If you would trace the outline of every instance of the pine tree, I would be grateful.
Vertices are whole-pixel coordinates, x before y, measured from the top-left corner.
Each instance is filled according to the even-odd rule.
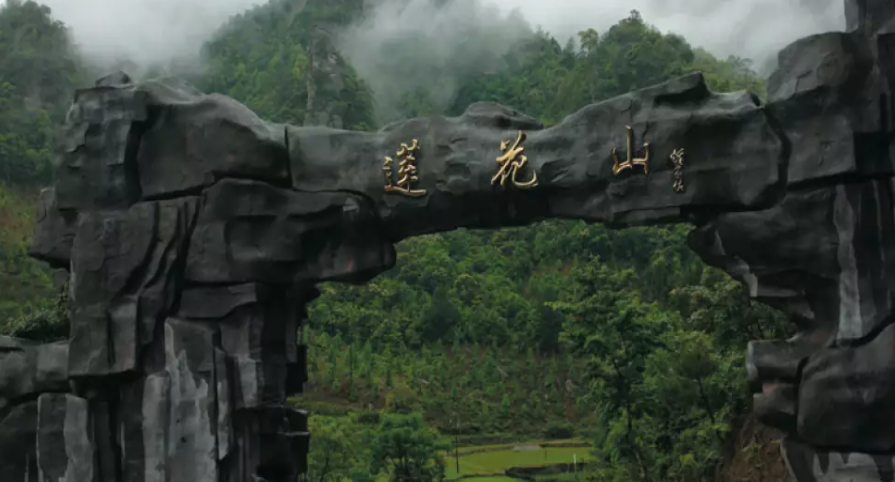
[[[575,361],[573,355],[569,354],[567,363],[568,365],[567,380],[574,384],[577,382],[577,374],[575,366]]]
[[[354,386],[354,373],[356,362],[355,340],[348,345],[348,385],[349,391],[352,391]]]
[[[385,350],[383,354],[384,362],[384,375],[386,383],[386,387],[391,388],[393,387],[393,354],[390,346],[387,345]]]
[[[305,325],[303,328],[303,333],[302,340],[305,346],[309,374],[312,374],[316,373],[317,367],[316,352],[316,348],[311,337],[312,334],[309,326]]]
[[[331,387],[331,392],[335,395],[339,395],[341,391],[341,384],[339,378],[334,378]]]
[[[333,337],[328,340],[329,344],[328,350],[327,371],[325,382],[328,387],[335,393],[338,391],[332,388],[337,386],[338,376],[338,350],[337,345],[338,337]]]
[[[460,342],[460,338],[459,334],[455,334],[451,348],[451,355],[456,359],[460,357],[461,347]]]
[[[366,389],[371,389],[373,382],[373,365],[375,361],[372,357],[368,356],[364,356],[362,361],[360,365],[361,377],[363,381],[364,385]]]
[[[439,378],[439,385],[442,389],[446,388],[448,383],[447,376],[448,376],[447,371],[446,355],[437,361],[437,370]]]
[[[391,359],[386,362],[386,386],[389,388],[393,388],[393,371]]]

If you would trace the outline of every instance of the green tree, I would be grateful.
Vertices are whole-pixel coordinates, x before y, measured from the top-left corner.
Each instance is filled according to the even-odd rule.
[[[372,473],[386,472],[389,482],[430,482],[443,480],[445,467],[439,451],[447,448],[438,443],[438,436],[436,432],[426,429],[421,414],[398,415],[390,414],[384,416],[377,431],[373,436],[371,441]]]
[[[372,98],[367,87],[348,64],[336,54],[335,61],[341,74],[341,89],[330,89],[331,79],[315,66],[334,59],[319,57],[328,55],[328,49],[319,47],[319,27],[332,24],[345,25],[363,11],[358,1],[351,0],[310,1],[274,0],[233,17],[203,49],[207,67],[200,84],[203,91],[225,93],[241,101],[264,118],[274,121],[302,125],[310,105],[309,95],[314,96],[314,104],[332,106],[342,114],[342,121],[346,128],[366,130],[374,125]]]
[[[738,399],[747,393],[734,387],[744,387],[742,369],[737,359],[742,355],[726,352],[713,341],[711,336],[703,332],[674,329],[662,334],[664,347],[652,353],[645,362],[643,385],[638,390],[643,413],[640,425],[648,428],[644,436],[656,450],[654,470],[665,480],[681,481],[698,480],[712,475],[711,468],[721,463],[730,427],[732,412]]]
[[[315,482],[340,482],[351,475],[351,470],[358,465],[359,456],[362,452],[361,440],[356,429],[346,417],[311,416],[309,420],[309,428],[313,436],[313,442],[310,446],[308,480]]]
[[[75,88],[80,83],[83,70],[74,51],[66,25],[52,18],[50,8],[31,1],[12,0],[0,4],[0,294],[0,332],[26,337],[55,338],[66,335],[67,316],[59,318],[54,301],[56,291],[51,280],[50,270],[43,264],[28,258],[28,248],[35,218],[38,188],[51,180],[51,157],[55,127],[63,119]]]
[[[611,447],[603,447],[610,454],[636,467],[640,480],[652,480],[652,467],[650,458],[634,421],[643,413],[635,390],[641,384],[644,364],[647,356],[659,346],[659,336],[667,328],[668,320],[656,306],[643,303],[634,289],[640,284],[633,270],[615,271],[601,264],[598,258],[580,268],[575,277],[578,286],[573,300],[555,303],[555,308],[568,315],[562,338],[572,349],[589,355],[592,361],[591,375],[594,379],[593,394],[604,416],[614,416],[615,432],[621,436],[609,439]]]
[[[48,182],[51,178],[50,159],[54,127],[62,119],[75,87],[79,84],[82,71],[69,39],[69,33],[64,24],[52,18],[50,9],[33,1],[12,0],[0,6],[0,180],[8,184],[35,184]]]

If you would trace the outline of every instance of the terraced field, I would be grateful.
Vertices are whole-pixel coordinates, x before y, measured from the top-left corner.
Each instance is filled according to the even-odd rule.
[[[461,480],[465,482],[516,482],[516,480],[503,475],[507,469],[514,467],[539,467],[549,465],[578,462],[585,462],[591,459],[590,451],[587,446],[568,446],[572,445],[586,445],[580,440],[568,440],[545,442],[534,441],[524,443],[466,447],[460,449],[458,473],[454,453],[445,453],[446,480]],[[575,474],[549,476],[553,480],[576,480]]]
[[[478,477],[464,478],[462,482],[518,482],[518,480],[504,476],[497,476],[495,477]]]

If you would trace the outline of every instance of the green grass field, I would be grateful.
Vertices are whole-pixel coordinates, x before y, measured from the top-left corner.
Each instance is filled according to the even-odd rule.
[[[515,479],[510,478],[503,476],[499,477],[476,477],[463,479],[463,482],[519,482]]]
[[[537,476],[536,480],[545,480],[569,482],[580,482],[584,480],[584,474],[580,473],[568,473],[566,474],[560,474],[538,477]]]
[[[566,440],[560,440],[544,441],[536,440],[520,442],[488,445],[460,446],[459,451],[462,457],[463,453],[473,452],[512,450],[515,446],[534,445],[538,445],[550,448],[552,446],[566,444],[588,444],[587,440],[583,439],[568,439]],[[581,447],[579,451],[583,450],[587,452],[587,447]],[[451,443],[451,439],[445,439],[446,443]]]
[[[498,447],[480,446],[467,448],[466,452],[480,450],[484,448],[493,448],[504,449],[476,453],[466,454],[461,450],[459,460],[460,469],[458,474],[454,455],[449,453],[445,453],[446,479],[455,479],[461,475],[476,475],[499,474],[512,467],[535,467],[545,465],[564,463],[571,463],[576,456],[578,461],[586,461],[591,458],[590,451],[587,447],[551,447],[547,446],[536,450],[513,450],[514,446],[525,445],[536,445],[537,441],[525,444],[502,445]],[[479,477],[464,479],[464,482],[508,482],[514,480],[506,477]]]

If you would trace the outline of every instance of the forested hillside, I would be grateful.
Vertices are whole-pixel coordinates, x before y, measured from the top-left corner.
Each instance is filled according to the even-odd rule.
[[[440,450],[455,446],[559,438],[587,444],[585,478],[597,481],[714,481],[719,463],[750,441],[737,436],[738,424],[749,407],[742,356],[748,340],[785,336],[786,323],[774,311],[749,301],[741,286],[719,271],[706,267],[685,245],[687,226],[612,231],[602,226],[571,222],[546,222],[534,226],[496,231],[459,231],[410,239],[398,245],[398,266],[363,287],[324,284],[301,338],[310,345],[311,380],[298,404],[313,411],[312,480],[435,480],[442,474],[457,476],[454,460],[441,460]],[[365,15],[361,1],[275,0],[232,19],[203,49],[207,67],[198,87],[232,96],[270,120],[302,124],[324,103],[334,110],[345,128],[373,130],[392,117],[461,113],[470,102],[489,100],[509,105],[552,125],[587,104],[700,69],[717,92],[749,89],[763,96],[764,86],[744,59],[718,59],[681,37],[656,31],[636,11],[605,32],[586,31],[573,43],[522,26],[524,37],[483,70],[464,72],[449,103],[422,88],[408,93],[385,115],[367,82],[341,57],[335,60],[342,81],[338,89],[328,88],[320,67],[321,43],[330,37],[316,27],[342,28]],[[9,1],[0,8],[0,331],[44,339],[64,333],[64,311],[48,270],[26,256],[38,188],[49,182],[52,126],[61,120],[75,86],[86,84],[86,69],[73,52],[64,30],[47,9],[32,2]],[[389,63],[397,69],[420,57],[412,42],[391,50]],[[409,436],[416,451],[402,454]],[[410,457],[412,466],[395,464]]]
[[[40,263],[27,257],[28,244],[37,211],[35,200],[40,187],[51,182],[51,153],[55,124],[61,121],[71,101],[74,88],[81,82],[80,66],[73,51],[64,25],[52,18],[48,8],[32,2],[22,2],[13,0],[0,7],[0,327],[19,334],[36,333],[35,325],[45,326],[46,318],[53,316],[56,295],[49,271]]]

